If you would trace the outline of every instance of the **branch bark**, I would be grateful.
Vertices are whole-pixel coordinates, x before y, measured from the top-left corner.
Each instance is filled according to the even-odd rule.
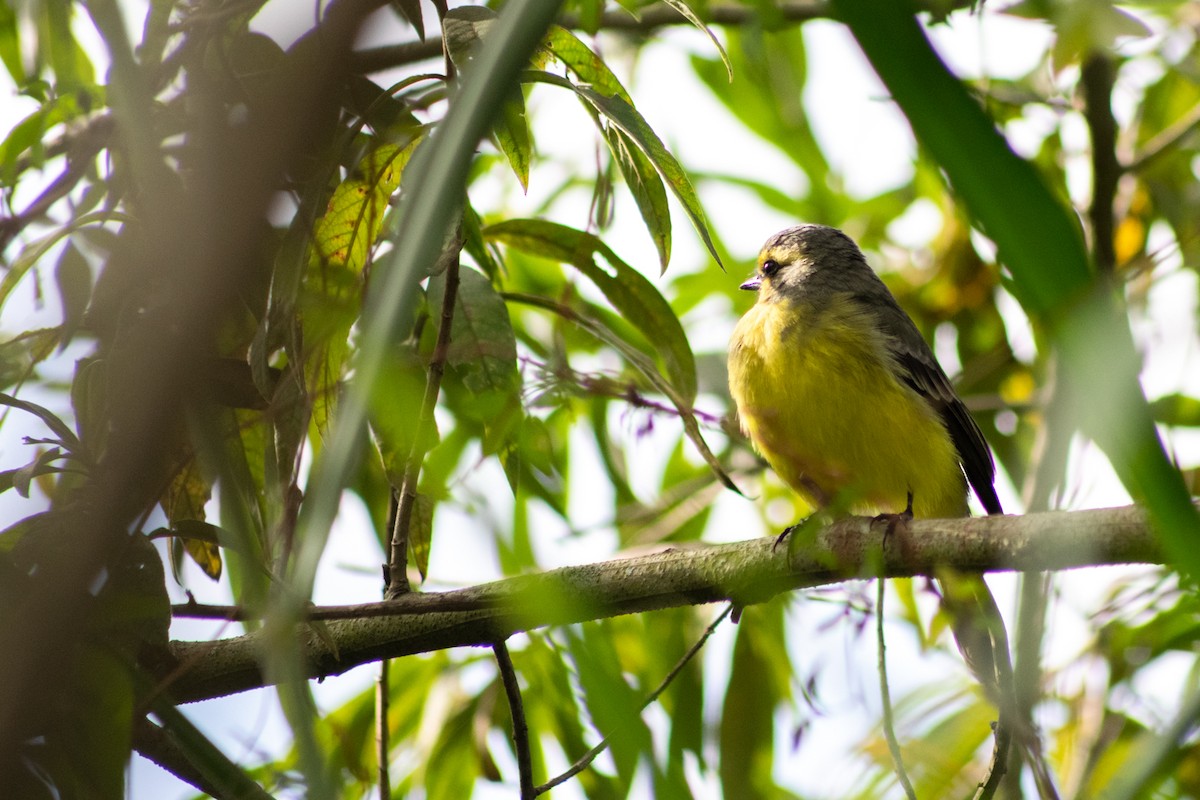
[[[651,555],[559,569],[439,594],[449,605],[479,605],[478,610],[410,614],[404,598],[393,602],[395,615],[380,617],[377,603],[363,605],[376,615],[325,622],[320,632],[302,626],[299,630],[311,679],[339,674],[364,663],[454,647],[489,646],[521,631],[673,607],[725,601],[744,606],[765,601],[780,592],[875,576],[904,577],[932,574],[935,568],[948,566],[966,571],[1037,571],[1132,563],[1163,564],[1165,555],[1143,512],[1134,507],[947,520],[914,520],[907,537],[890,536],[886,552],[881,553],[883,528],[860,516],[842,520],[816,533],[810,541],[796,541],[789,552],[773,549],[773,536],[738,543],[669,550]],[[175,701],[192,702],[227,695],[267,685],[259,662],[264,639],[259,632],[213,642],[175,641],[156,667]],[[411,596],[428,607],[430,594]]]

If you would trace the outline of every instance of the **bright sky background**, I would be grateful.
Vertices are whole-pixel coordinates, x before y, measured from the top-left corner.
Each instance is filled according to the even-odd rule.
[[[853,193],[866,198],[911,178],[912,134],[844,28],[832,22],[814,21],[803,26],[811,66],[805,100],[824,151]],[[642,52],[633,77],[613,63],[646,118],[682,162],[695,172],[735,172],[770,182],[782,190],[800,191],[807,179],[791,162],[741,127],[690,74],[689,53],[713,56],[712,44],[699,32],[683,27],[671,30]],[[801,792],[833,797],[847,788],[844,756],[877,718],[878,698],[873,642],[846,637],[843,647],[826,632],[821,639],[823,717],[798,753],[780,752],[777,767],[781,780]],[[1134,330],[1148,351],[1144,383],[1150,396],[1181,390],[1200,395],[1200,352],[1193,323],[1197,300],[1196,273],[1173,266],[1151,291],[1147,312]],[[932,32],[939,51],[964,76],[1016,77],[1033,68],[1051,35],[1043,25],[1000,15],[991,2],[981,17],[954,16],[955,23]],[[183,710],[236,760],[251,763],[278,752],[289,738],[272,691],[258,691],[187,707]],[[318,603],[366,602],[379,597],[378,565],[382,558],[357,498],[345,502],[317,581]],[[541,154],[588,174],[594,165],[592,122],[567,93],[538,85],[531,98],[535,145]],[[797,221],[766,213],[737,190],[702,183],[701,195],[710,219],[740,261],[729,265],[730,281],[740,280],[766,236]],[[460,554],[481,552],[477,523],[443,507],[430,569],[435,583],[462,586],[498,577],[498,566],[487,558],[465,561]],[[1090,608],[1111,579],[1106,571],[1064,574],[1058,583],[1065,596],[1050,627],[1051,660],[1067,661],[1084,644],[1077,614]],[[1094,446],[1079,444],[1082,457],[1073,461],[1068,508],[1122,505],[1129,499]],[[612,549],[612,534],[604,529],[565,541],[561,523],[547,514],[539,518],[539,555],[548,566],[604,559]],[[617,228],[607,238],[625,260],[657,276],[657,257],[624,187],[618,189]],[[918,655],[908,635],[888,640],[894,697],[929,679],[929,668],[965,679],[958,665],[937,663],[908,671]],[[710,527],[713,541],[765,535],[746,499],[723,494]],[[128,796],[135,798],[189,797],[195,792],[148,762],[135,757]],[[557,165],[532,172],[529,196],[523,199],[513,181],[496,180],[488,189],[516,209],[534,208],[558,183]],[[733,629],[726,624],[705,650],[710,718],[718,712]],[[288,38],[310,26],[312,5],[274,0],[260,17],[262,27]],[[322,705],[330,709],[371,684],[377,670],[370,665],[313,687]],[[672,269],[714,268],[677,206]],[[30,294],[9,304],[0,320],[9,334],[32,324],[57,324],[55,303],[37,312]],[[493,463],[472,476],[471,484],[490,497],[492,517],[503,521],[511,504],[503,477]],[[652,472],[672,444],[670,431],[637,439],[629,424],[631,461]],[[1087,198],[1086,132],[1081,124],[1068,126],[1067,144],[1079,154],[1070,167],[1072,193]],[[918,246],[933,238],[936,221],[916,210],[897,223],[895,234],[903,243]],[[816,604],[801,604],[791,615],[794,642],[813,638],[828,612]],[[729,328],[693,324],[689,332],[696,351],[723,352]],[[21,425],[10,424],[0,436],[0,469],[25,462],[29,451],[14,434]],[[612,503],[592,497],[572,508],[578,528],[604,525]],[[1040,130],[1036,119],[1011,126],[1007,132],[1019,149],[1036,147],[1052,119]],[[191,570],[189,583],[201,601],[228,602],[228,591]],[[582,225],[589,199],[581,193],[560,204],[555,215],[567,224]],[[12,521],[35,511],[31,504],[10,492],[0,496],[0,520]],[[1016,351],[1030,354],[1033,339],[1021,331],[1019,310],[1009,298],[1005,304]],[[177,638],[202,638],[222,629],[218,624],[181,621],[171,631]],[[1197,464],[1200,435],[1175,437],[1184,465]],[[6,99],[0,106],[3,131],[33,107]],[[991,578],[1002,606],[1012,607],[1013,578]],[[574,478],[600,471],[579,446]],[[126,2],[131,32],[140,30],[144,3]],[[1001,495],[1007,509],[1020,508],[1015,491],[1002,476]],[[512,784],[478,791],[477,797],[512,798]],[[951,342],[937,348],[950,373],[956,363]],[[1145,83],[1156,77],[1149,71],[1128,68],[1122,75]],[[75,24],[83,39],[96,41],[87,20]],[[370,43],[388,41],[386,27],[373,28]],[[796,662],[815,667],[813,653],[795,653]],[[51,368],[68,377],[72,363],[68,360]],[[652,724],[663,719],[657,705],[647,715]],[[577,797],[568,783],[554,797]],[[391,41],[412,39],[411,33],[393,31]],[[500,763],[506,775],[515,776],[515,764]],[[719,797],[717,786],[697,796]],[[781,729],[795,721],[781,714]],[[1128,117],[1128,102],[1117,114]]]

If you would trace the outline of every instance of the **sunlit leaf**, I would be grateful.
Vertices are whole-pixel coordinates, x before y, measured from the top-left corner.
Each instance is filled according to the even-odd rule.
[[[325,214],[318,220],[314,231],[313,242],[316,257],[326,264],[345,267],[352,272],[361,272],[366,265],[368,252],[374,245],[380,233],[389,198],[399,185],[402,172],[418,142],[414,142],[402,147],[384,144],[372,151],[359,166],[361,176],[348,179],[337,187],[328,204]]]

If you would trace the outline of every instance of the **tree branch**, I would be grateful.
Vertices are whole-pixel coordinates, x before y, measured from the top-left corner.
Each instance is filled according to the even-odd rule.
[[[935,568],[948,566],[966,571],[1036,571],[1131,563],[1164,564],[1164,551],[1139,508],[1125,508],[962,519],[912,521],[909,536],[890,538],[887,550],[880,559],[882,530],[863,517],[848,518],[817,533],[811,542],[797,542],[790,554],[772,551],[773,537],[690,549],[674,549],[652,555],[565,568],[442,593],[433,601],[480,606],[477,610],[379,616],[327,622],[319,633],[300,629],[310,678],[339,674],[366,662],[455,647],[488,646],[521,631],[679,606],[726,601],[741,605],[763,602],[783,591],[870,577],[869,565],[881,562],[884,577],[932,575]],[[165,689],[176,701],[194,702],[267,685],[260,663],[263,634],[256,632],[216,642],[173,642],[167,655],[153,665],[161,676],[173,675]],[[411,596],[425,604],[428,594]]]
[[[769,29],[786,22],[799,23],[815,19],[833,17],[829,4],[823,0],[782,0],[772,7],[724,3],[696,9],[697,15],[705,24],[734,27],[756,22]],[[350,70],[359,73],[371,73],[442,56],[441,37],[356,51],[351,58]],[[624,10],[602,12],[597,23],[597,30],[647,34],[661,27],[693,24],[674,8],[664,3],[638,10],[636,15]],[[920,7],[930,6],[934,13],[943,15],[954,8],[963,8],[972,4],[966,0],[955,0],[947,10],[942,4],[919,3]],[[579,14],[562,14],[557,21],[560,26],[571,30],[583,28]]]

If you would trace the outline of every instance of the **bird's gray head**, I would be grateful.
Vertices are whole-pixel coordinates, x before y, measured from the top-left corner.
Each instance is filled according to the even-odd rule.
[[[807,297],[818,301],[822,296],[842,292],[855,293],[869,287],[873,289],[878,280],[857,245],[840,230],[826,226],[809,224],[788,228],[770,237],[760,251],[754,276],[741,285],[741,289],[759,291],[761,302],[771,302],[779,298],[799,299]]]

